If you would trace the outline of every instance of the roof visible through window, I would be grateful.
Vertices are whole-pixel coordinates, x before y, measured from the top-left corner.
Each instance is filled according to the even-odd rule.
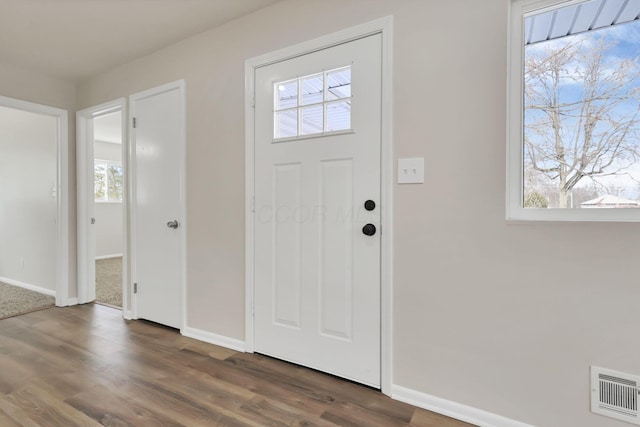
[[[590,1],[579,2],[550,10],[539,12],[534,12],[525,18],[524,39],[526,45],[603,28],[636,20],[640,18],[640,1],[626,0],[588,0]]]

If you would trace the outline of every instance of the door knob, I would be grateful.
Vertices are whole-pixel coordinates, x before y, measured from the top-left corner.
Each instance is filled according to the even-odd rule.
[[[364,202],[364,207],[367,211],[371,211],[375,209],[376,205],[374,201],[372,200],[368,200]]]
[[[363,234],[368,235],[366,236],[371,236],[375,235],[376,231],[376,228],[374,224],[368,223],[362,229]]]
[[[175,220],[167,222],[167,227],[171,228],[176,229],[178,228],[179,224],[177,220]]]

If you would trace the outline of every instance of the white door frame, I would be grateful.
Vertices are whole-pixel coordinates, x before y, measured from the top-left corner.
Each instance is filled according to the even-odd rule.
[[[392,132],[393,105],[392,100],[392,40],[393,18],[389,16],[290,47],[249,59],[245,63],[245,237],[245,283],[246,287],[245,300],[245,351],[254,352],[254,228],[255,160],[254,156],[255,134],[255,114],[254,110],[255,70],[258,68],[375,34],[382,33],[382,103],[381,126],[381,294],[381,388],[383,393],[390,395],[392,382],[392,361],[393,251],[393,155]]]
[[[0,106],[56,117],[57,125],[57,172],[56,181],[57,203],[57,215],[56,280],[55,305],[61,307],[76,303],[69,299],[69,172],[68,149],[68,114],[67,110],[52,107],[7,97],[0,96]]]
[[[186,205],[186,101],[185,80],[179,80],[133,94],[129,96],[129,115],[128,119],[129,139],[129,200],[131,208],[130,213],[130,261],[131,283],[137,282],[136,255],[136,222],[135,201],[137,196],[136,191],[136,177],[137,172],[135,158],[136,151],[135,138],[135,129],[132,124],[135,116],[135,101],[175,89],[179,89],[182,114],[179,119],[181,139],[175,143],[179,144],[180,156],[179,161],[180,189],[180,207],[182,236],[180,241],[181,249],[181,267],[180,278],[181,300],[179,308],[181,312],[181,323],[180,330],[183,335],[187,324],[186,319],[187,314],[186,307],[187,260],[186,251],[187,226]],[[132,298],[132,318],[138,320],[137,294],[133,293]]]
[[[89,222],[83,219],[88,219],[89,204],[93,195],[93,189],[90,185],[94,159],[90,155],[94,150],[87,150],[87,145],[94,142],[93,125],[93,119],[102,115],[121,110],[122,120],[121,126],[122,154],[122,165],[125,176],[123,192],[122,211],[123,217],[122,278],[123,316],[128,319],[132,318],[129,308],[128,273],[127,264],[128,256],[128,236],[127,229],[128,207],[128,188],[126,179],[128,175],[128,147],[126,135],[127,130],[124,121],[127,116],[125,97],[114,100],[76,112],[76,163],[77,185],[77,267],[78,303],[83,304],[91,301],[91,287],[95,287],[95,282],[90,280],[89,272],[92,267],[95,271],[95,259],[89,259],[88,254],[89,245],[95,245],[96,241],[90,241]]]

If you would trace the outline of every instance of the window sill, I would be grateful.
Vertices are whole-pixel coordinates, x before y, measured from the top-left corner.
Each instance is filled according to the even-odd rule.
[[[640,222],[640,209],[635,208],[631,209],[600,208],[590,209],[554,209],[516,208],[518,209],[507,210],[506,219],[509,224],[545,223],[554,222]]]

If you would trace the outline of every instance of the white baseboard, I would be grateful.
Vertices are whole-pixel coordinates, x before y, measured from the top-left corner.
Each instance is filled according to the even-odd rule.
[[[245,341],[239,340],[190,327],[186,327],[181,330],[181,334],[187,337],[234,350],[241,352],[245,352]]]
[[[134,319],[133,314],[134,313],[130,310],[124,310],[123,308],[123,318],[126,320],[132,320]]]
[[[78,305],[79,301],[77,297],[70,298],[66,298],[68,299],[64,301],[60,301],[56,296],[56,300],[55,303],[56,307],[66,307],[76,305]]]
[[[109,254],[111,255],[107,255],[97,256],[96,255],[95,260],[101,260],[115,258],[123,257],[123,254]]]
[[[472,424],[482,427],[534,427],[534,426],[517,421],[498,415],[468,406],[407,388],[401,386],[393,385],[391,391],[392,398],[427,410]]]
[[[40,293],[55,297],[56,295],[56,291],[29,284],[15,280],[3,277],[0,277],[0,282],[3,282],[7,284],[19,287]]]

